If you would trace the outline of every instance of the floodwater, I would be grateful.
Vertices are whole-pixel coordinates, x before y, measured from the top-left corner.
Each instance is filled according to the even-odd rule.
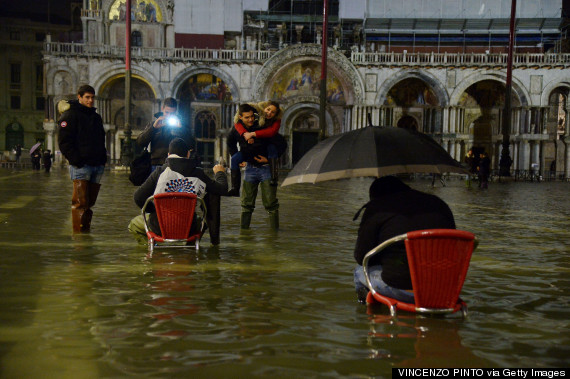
[[[447,201],[455,215],[458,228],[475,232],[481,243],[474,253],[462,294],[469,307],[469,317],[426,318],[402,313],[393,321],[384,306],[369,308],[356,302],[352,279],[353,262],[352,253],[358,226],[351,218],[367,199],[370,178],[313,185],[304,184],[279,188],[281,231],[271,232],[259,198],[251,231],[239,232],[239,199],[223,198],[221,246],[211,248],[207,234],[200,250],[158,250],[148,259],[146,246],[137,245],[126,229],[129,219],[139,213],[132,199],[134,189],[123,172],[106,172],[95,209],[91,234],[72,236],[70,214],[71,183],[65,170],[55,169],[52,173],[0,170],[0,378],[113,378],[136,376],[159,378],[194,377],[390,377],[392,367],[525,367],[546,368],[570,366],[569,305],[570,183],[491,183],[489,190],[467,189],[461,180],[449,180],[446,187],[431,188],[431,181],[418,179],[409,183],[412,187],[436,194]]]

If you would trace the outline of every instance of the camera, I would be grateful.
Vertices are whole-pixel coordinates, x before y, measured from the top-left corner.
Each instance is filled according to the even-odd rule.
[[[165,124],[170,127],[180,127],[181,125],[179,118],[177,116],[171,115],[165,119]]]

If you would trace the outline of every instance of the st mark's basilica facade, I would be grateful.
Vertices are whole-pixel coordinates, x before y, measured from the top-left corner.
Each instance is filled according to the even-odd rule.
[[[132,47],[131,124],[134,139],[159,110],[163,99],[173,97],[180,101],[179,113],[194,134],[199,152],[206,164],[226,155],[225,140],[239,103],[276,99],[285,109],[280,132],[288,141],[289,149],[281,164],[289,168],[318,140],[322,26],[320,14],[298,17],[276,13],[280,1],[226,1],[196,2],[180,0],[133,0],[131,39]],[[386,17],[380,12],[391,2],[378,0],[352,2],[332,1],[329,29],[326,123],[328,136],[367,126],[369,117],[374,125],[414,128],[433,137],[457,160],[462,161],[468,148],[488,152],[494,169],[498,168],[502,139],[501,125],[505,100],[506,66],[509,9],[500,0],[501,12],[483,17],[468,13],[457,19],[445,14],[440,1],[421,1],[426,6],[433,6],[437,17]],[[557,2],[543,1],[542,18],[522,17],[518,20],[513,74],[512,121],[510,133],[510,154],[513,159],[512,170],[531,170],[554,171],[567,179],[570,174],[570,149],[568,145],[568,95],[570,88],[570,56],[561,52],[560,29],[562,18]],[[81,12],[83,39],[81,43],[55,41],[48,36],[43,48],[46,106],[44,126],[46,147],[57,150],[58,101],[71,99],[80,84],[88,83],[96,89],[98,112],[102,115],[107,135],[107,145],[112,162],[120,162],[124,142],[125,74],[125,0],[85,0]],[[319,2],[291,1],[300,13]]]

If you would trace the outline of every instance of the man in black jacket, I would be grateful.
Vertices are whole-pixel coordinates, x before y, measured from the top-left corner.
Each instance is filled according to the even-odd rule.
[[[454,217],[448,205],[442,200],[436,196],[418,191],[411,188],[394,176],[385,176],[375,180],[370,187],[370,201],[363,207],[364,211],[358,232],[358,236],[353,256],[359,265],[355,271],[355,283],[359,301],[364,302],[368,291],[365,282],[362,266],[364,256],[371,250],[381,243],[395,236],[416,230],[431,229],[455,229]],[[369,271],[377,292],[383,295],[406,301],[409,294],[405,292],[412,289],[411,279],[404,242],[398,242],[372,257],[369,262]]]
[[[207,193],[222,196],[226,196],[228,185],[224,167],[216,164],[213,168],[215,180],[208,177],[202,169],[196,166],[196,161],[190,158],[190,150],[185,141],[180,138],[175,138],[169,143],[168,157],[164,165],[156,169],[136,191],[134,195],[135,202],[141,209],[149,197],[157,193],[177,191],[194,193],[202,199]],[[131,220],[128,228],[136,237],[140,236],[146,239],[143,216],[139,215]],[[152,207],[148,209],[150,213],[149,218],[150,227],[153,232],[160,234],[157,215]],[[191,234],[196,230],[197,223],[193,222]],[[214,245],[219,241],[212,241]],[[176,186],[184,186],[179,188]]]
[[[95,204],[100,188],[100,184],[107,158],[107,154],[105,146],[105,132],[101,118],[94,106],[95,92],[94,88],[88,85],[83,85],[78,89],[77,100],[68,101],[69,107],[61,116],[58,122],[59,126],[59,146],[62,153],[69,162],[70,166],[70,175],[73,182],[72,209],[72,216],[73,232],[79,232],[89,231],[93,213],[91,209]]]
[[[177,115],[177,101],[173,98],[165,98],[161,109],[162,111],[155,114],[156,119],[148,124],[143,132],[137,137],[137,144],[141,147],[147,147],[150,142],[151,159],[151,163],[153,167],[153,171],[164,164],[168,154],[169,143],[176,137],[182,138],[189,146],[192,151],[195,147],[195,142],[188,127],[181,122]]]

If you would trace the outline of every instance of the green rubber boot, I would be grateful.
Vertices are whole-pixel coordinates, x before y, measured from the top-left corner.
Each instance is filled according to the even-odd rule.
[[[269,216],[270,228],[274,230],[278,230],[279,228],[279,214],[278,210],[273,210],[275,211],[268,212]]]
[[[246,212],[242,212],[241,214],[240,221],[240,225],[241,229],[249,229],[252,216],[252,213]]]

